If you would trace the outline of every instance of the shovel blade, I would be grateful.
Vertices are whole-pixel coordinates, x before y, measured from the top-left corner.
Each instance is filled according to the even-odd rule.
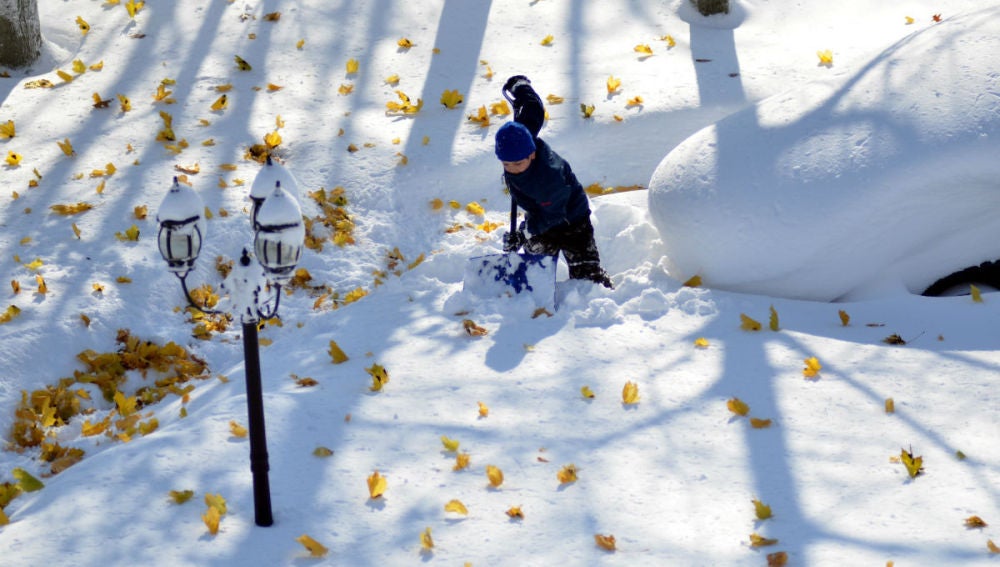
[[[556,256],[519,253],[487,255],[471,258],[466,267],[463,283],[463,291],[482,297],[507,297],[527,295],[534,299],[537,307],[554,307],[555,298]]]

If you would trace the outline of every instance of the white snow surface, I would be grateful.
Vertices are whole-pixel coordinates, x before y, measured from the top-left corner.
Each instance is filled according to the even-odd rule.
[[[352,0],[148,2],[132,21],[123,6],[88,0],[39,3],[47,50],[35,68],[0,79],[0,123],[15,122],[16,135],[0,144],[23,159],[1,169],[0,265],[13,283],[0,312],[21,311],[0,325],[0,432],[6,445],[22,397],[84,370],[77,354],[114,352],[119,329],[160,345],[172,340],[208,363],[211,374],[184,399],[172,394],[140,411],[159,428],[128,440],[82,435],[83,424],[114,412],[95,386],[82,386],[94,411],[50,428],[48,440],[87,451],[82,461],[53,476],[37,448],[0,452],[0,484],[25,470],[46,484],[9,502],[0,531],[0,565],[766,565],[768,553],[786,552],[789,565],[996,565],[987,541],[1000,542],[998,296],[930,298],[908,293],[950,270],[993,257],[996,117],[996,4],[970,0],[884,2],[735,0],[729,16],[702,18],[685,1],[515,2]],[[255,526],[248,439],[234,436],[229,423],[249,425],[240,321],[208,340],[195,339],[181,288],[156,251],[156,209],[181,166],[210,213],[205,243],[189,285],[220,285],[215,258],[236,259],[251,240],[249,190],[261,166],[242,156],[274,130],[306,219],[322,214],[314,192],[341,188],[355,243],[305,250],[300,264],[313,279],[281,297],[281,324],[262,328],[260,349],[274,525]],[[499,101],[506,76],[527,74],[542,97],[558,95],[541,135],[570,162],[584,185],[641,189],[591,198],[597,242],[616,289],[566,281],[565,266],[557,269],[556,309],[539,315],[529,298],[479,299],[461,291],[469,258],[498,253],[509,211],[491,141],[504,115],[482,128],[467,118]],[[216,536],[203,523],[205,494],[220,494],[228,504]],[[399,90],[424,107],[414,116],[386,115]],[[924,473],[912,479],[898,459],[903,449],[923,458]],[[122,394],[131,395],[162,375],[130,372]],[[459,472],[441,436],[459,441],[471,464]],[[179,154],[158,140],[164,112],[171,115]],[[371,499],[366,481],[376,470],[388,480],[384,496]],[[329,549],[315,558],[295,539],[306,533]],[[94,208],[66,217],[49,207],[82,202]],[[458,90],[464,101],[451,110],[438,103],[444,91]],[[374,364],[390,373],[382,391],[371,391]],[[333,309],[330,292],[342,299],[359,287],[368,295]],[[617,551],[598,548],[594,535],[614,535]],[[489,486],[486,465],[503,470],[503,485]],[[626,382],[638,385],[639,403],[623,403]],[[726,409],[732,397],[747,402],[747,418]],[[561,484],[556,473],[573,463],[577,481]],[[754,499],[771,506],[773,518],[756,519]],[[741,314],[763,323],[760,331],[741,330]],[[816,377],[802,375],[810,356],[823,365]],[[778,540],[772,546],[752,547],[751,533]],[[833,66],[818,65],[817,51],[833,50]],[[171,491],[192,490],[195,498],[177,505]],[[444,510],[455,498],[468,508],[467,516]],[[52,89],[23,88],[41,77],[56,84]],[[228,83],[227,108],[210,110]],[[334,365],[331,340],[350,358]],[[162,83],[175,103],[153,100]],[[423,549],[420,536],[429,527],[435,546]],[[752,428],[748,417],[772,420],[768,428]],[[971,515],[986,520],[983,529],[964,526]],[[135,224],[139,241],[118,240]],[[119,109],[118,94],[131,98],[130,112]],[[68,140],[76,154],[68,157],[56,143]],[[706,286],[682,286],[696,272]],[[467,334],[466,319],[487,333]],[[235,54],[253,66],[238,71]],[[111,104],[95,109],[93,94]]]

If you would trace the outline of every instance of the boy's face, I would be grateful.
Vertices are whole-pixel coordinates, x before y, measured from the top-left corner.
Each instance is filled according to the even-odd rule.
[[[527,157],[518,161],[502,161],[503,168],[507,173],[516,174],[523,173],[530,165],[535,156],[535,152],[533,152]]]

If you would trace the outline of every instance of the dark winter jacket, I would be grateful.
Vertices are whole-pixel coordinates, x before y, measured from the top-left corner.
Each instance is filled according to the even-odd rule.
[[[516,204],[527,213],[527,231],[533,235],[540,235],[553,228],[570,224],[590,217],[589,201],[582,186],[572,171],[570,165],[537,136],[544,121],[544,107],[541,100],[529,84],[522,84],[514,90],[514,119],[527,127],[535,137],[536,150],[534,159],[526,171],[519,174],[504,173],[505,180]]]

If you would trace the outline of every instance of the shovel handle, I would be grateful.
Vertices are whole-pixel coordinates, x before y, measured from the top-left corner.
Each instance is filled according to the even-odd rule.
[[[511,201],[510,222],[510,233],[512,234],[516,232],[517,214],[517,205],[512,195]]]

